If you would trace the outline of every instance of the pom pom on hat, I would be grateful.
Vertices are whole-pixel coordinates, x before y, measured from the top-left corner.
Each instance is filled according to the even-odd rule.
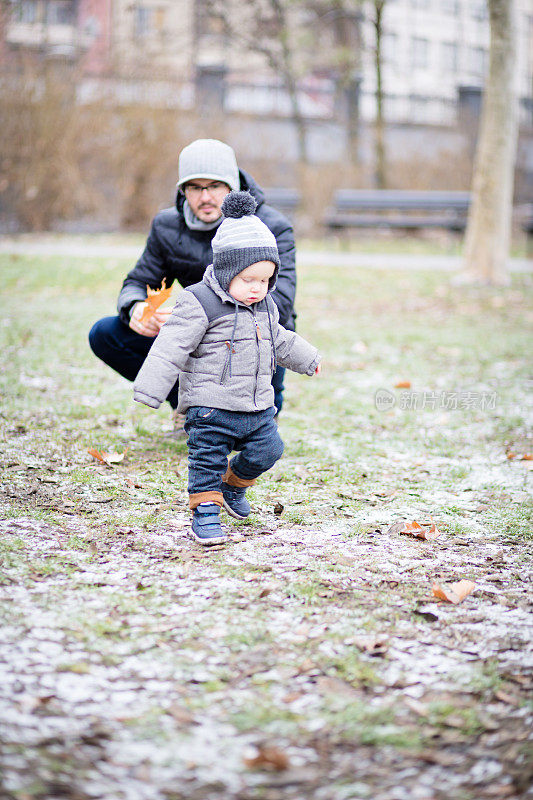
[[[253,215],[257,207],[257,202],[250,192],[246,191],[232,191],[226,195],[221,206],[221,210],[225,218],[229,218],[238,219],[247,216]]]

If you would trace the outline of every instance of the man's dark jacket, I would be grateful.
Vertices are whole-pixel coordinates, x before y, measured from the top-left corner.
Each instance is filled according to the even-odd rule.
[[[183,217],[184,195],[178,193],[175,207],[164,209],[155,216],[144,250],[136,265],[125,278],[117,303],[118,314],[125,324],[129,323],[130,310],[133,304],[146,299],[146,286],[155,289],[160,288],[165,278],[167,288],[176,280],[184,287],[200,282],[207,266],[212,263],[213,257],[211,243],[217,228],[207,231],[195,231],[188,228]],[[240,169],[241,190],[249,190],[258,203],[256,214],[276,236],[281,263],[275,289],[271,294],[279,310],[280,323],[289,330],[294,330],[294,302],[296,286],[295,253],[294,235],[290,222],[279,212],[264,202],[264,193],[249,174]]]

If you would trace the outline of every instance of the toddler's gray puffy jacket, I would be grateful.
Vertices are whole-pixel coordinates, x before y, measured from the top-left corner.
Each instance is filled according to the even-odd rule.
[[[183,412],[190,406],[204,406],[246,412],[262,410],[273,406],[274,398],[271,377],[276,364],[300,373],[313,374],[320,360],[318,351],[295,332],[288,331],[279,324],[277,307],[269,295],[259,303],[249,306],[235,300],[221,288],[211,266],[206,269],[202,282],[186,288],[180,294],[169,320],[162,327],[134,383],[134,400],[156,408],[164,401],[179,375],[179,396],[178,411]]]

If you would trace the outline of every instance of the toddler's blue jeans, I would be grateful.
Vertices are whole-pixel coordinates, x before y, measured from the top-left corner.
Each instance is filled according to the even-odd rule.
[[[185,429],[188,435],[189,465],[188,489],[191,509],[203,502],[214,502],[222,507],[222,481],[238,487],[251,486],[260,475],[272,467],[283,453],[283,444],[274,419],[276,411],[274,407],[256,412],[238,412],[214,408],[194,406],[187,409]],[[228,457],[234,449],[238,452],[228,464]]]

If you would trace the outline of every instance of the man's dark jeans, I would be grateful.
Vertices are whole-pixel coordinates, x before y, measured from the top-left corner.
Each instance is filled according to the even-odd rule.
[[[185,430],[188,434],[189,468],[188,489],[190,494],[221,491],[221,479],[227,470],[229,454],[234,450],[240,451],[230,460],[230,467],[234,474],[244,480],[253,480],[272,467],[283,453],[283,444],[274,417],[276,411],[274,407],[258,412],[239,412],[213,408],[195,406],[188,409],[186,416]]]
[[[155,339],[138,334],[122,322],[118,316],[103,318],[94,324],[89,334],[89,341],[91,348],[97,357],[121,375],[130,381],[134,381]],[[275,395],[274,403],[279,413],[283,402],[284,379],[285,369],[279,366],[271,379]],[[177,408],[178,400],[178,381],[169,393],[167,399],[173,409]]]

